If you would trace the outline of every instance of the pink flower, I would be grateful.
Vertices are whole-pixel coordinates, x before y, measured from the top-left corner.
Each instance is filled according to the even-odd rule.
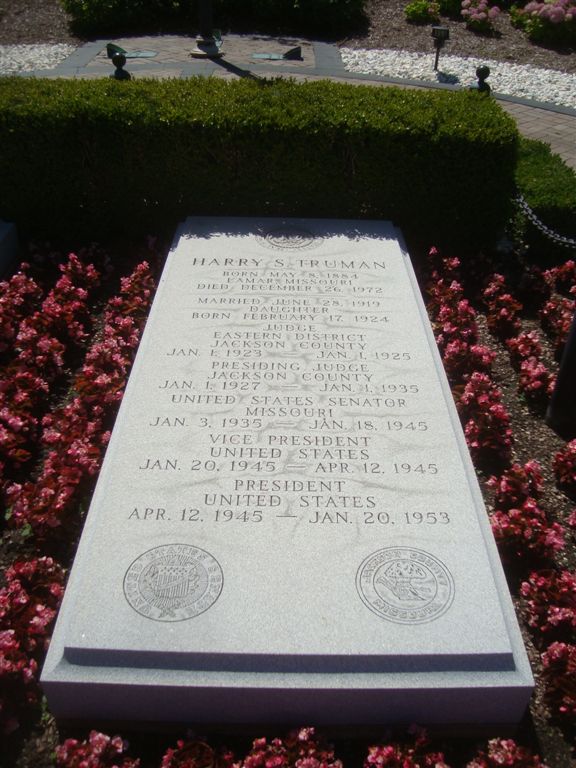
[[[567,719],[568,723],[572,722],[576,712],[576,645],[558,642],[549,646],[548,650],[542,654],[543,674],[545,685],[545,694],[548,704],[556,716],[562,719]]]
[[[565,13],[562,7],[555,6],[550,9],[549,15],[549,19],[551,23],[555,24],[559,24],[565,21]]]
[[[503,766],[508,766],[508,768],[547,768],[545,764],[541,762],[538,755],[533,755],[530,750],[520,746],[512,739],[504,739],[496,738],[488,741],[488,752],[480,751],[476,757],[472,761],[468,763],[466,768],[500,768]]]

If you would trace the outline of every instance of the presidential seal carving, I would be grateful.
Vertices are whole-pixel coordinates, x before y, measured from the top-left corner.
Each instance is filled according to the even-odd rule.
[[[223,573],[218,561],[208,552],[198,547],[185,544],[168,544],[150,549],[134,560],[126,572],[124,580],[124,594],[131,607],[140,614],[152,620],[168,622],[182,621],[199,615],[209,609],[217,600],[221,592],[223,584]]]
[[[286,225],[271,229],[257,238],[264,245],[275,249],[296,251],[305,250],[317,247],[323,242],[324,238],[320,236],[316,236],[310,231],[290,225]]]
[[[383,618],[396,623],[409,624],[417,624],[433,621],[445,613],[452,603],[454,595],[454,582],[449,570],[438,558],[424,551],[407,547],[389,547],[373,553],[365,559],[358,570],[356,582],[358,592],[365,605],[373,612]]]

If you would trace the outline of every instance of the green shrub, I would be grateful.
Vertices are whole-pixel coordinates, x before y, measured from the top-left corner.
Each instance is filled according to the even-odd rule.
[[[78,32],[86,34],[94,34],[110,32],[122,32],[126,33],[148,29],[158,25],[169,24],[178,21],[192,20],[195,16],[195,0],[61,0],[62,6],[72,17],[73,28]]]
[[[323,36],[348,33],[364,21],[363,8],[364,0],[214,0],[214,26],[223,28],[234,27],[242,29],[308,33]],[[96,34],[113,31],[126,33],[158,27],[162,28],[187,25],[193,31],[197,25],[197,0],[61,0],[63,7],[72,16],[75,29],[86,34]]]
[[[422,23],[437,22],[439,19],[439,13],[440,7],[438,3],[433,0],[412,0],[405,8],[405,13],[407,20],[413,23]]]
[[[445,16],[456,19],[461,19],[461,6],[462,0],[439,0],[440,9],[440,13]]]
[[[348,34],[364,22],[364,0],[215,0],[214,9],[215,22],[220,20],[223,26],[237,26],[270,31],[291,32],[299,31],[322,37],[338,34]]]
[[[534,212],[544,224],[562,236],[576,238],[576,175],[557,154],[553,154],[549,146],[543,142],[521,138],[519,146],[518,160],[516,175],[518,189]],[[552,255],[556,247],[550,239],[544,237],[535,227],[530,226],[526,228],[525,235],[529,245],[535,245]]]
[[[411,91],[323,82],[299,83],[283,80],[230,82],[217,79],[118,82],[113,80],[77,81],[0,78],[0,217],[50,233],[69,233],[73,227],[97,239],[102,233],[155,231],[189,215],[253,215],[389,219],[434,241],[490,240],[506,221],[514,186],[517,134],[513,121],[491,100],[472,92]]]

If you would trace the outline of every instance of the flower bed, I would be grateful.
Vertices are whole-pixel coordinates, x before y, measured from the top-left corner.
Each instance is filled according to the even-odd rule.
[[[89,250],[63,259],[57,270],[26,265],[1,287],[0,326],[3,330],[0,423],[3,447],[1,488],[7,508],[3,547],[8,559],[0,586],[0,726],[11,755],[21,735],[47,725],[38,678],[86,502],[92,489],[154,290],[151,268],[142,260],[114,288],[108,262]],[[445,258],[432,248],[424,271],[429,313],[458,408],[467,441],[485,491],[494,533],[505,564],[513,567],[524,624],[533,637],[540,698],[547,703],[549,720],[561,725],[567,745],[576,724],[576,574],[564,564],[566,557],[573,562],[576,512],[568,512],[576,478],[576,441],[559,444],[558,450],[535,461],[515,439],[514,411],[528,402],[546,403],[557,370],[553,352],[564,332],[566,311],[572,310],[575,276],[573,260],[546,273],[547,292],[535,281],[522,283],[522,300],[488,260],[464,271],[458,258]],[[122,737],[91,731],[70,739],[63,732],[54,757],[59,768],[149,767],[164,768],[342,768],[336,751],[309,727],[280,738],[255,740],[251,748],[237,747],[234,753],[189,737],[170,747],[165,739],[157,759],[143,752],[133,755]],[[534,750],[498,736],[478,745],[473,739],[456,747],[445,740],[433,742],[419,729],[363,746],[364,766],[440,767],[545,766]],[[502,365],[516,386],[502,387]],[[550,337],[534,329],[537,317]],[[531,415],[540,424],[542,411]]]
[[[509,10],[512,24],[525,32],[531,42],[562,46],[572,46],[576,40],[576,0],[520,0],[516,3],[504,2],[505,10]],[[468,29],[482,35],[493,35],[495,31],[494,22],[502,12],[501,7],[486,0],[412,0],[404,8],[407,21],[423,24],[438,22],[440,15],[464,20]]]

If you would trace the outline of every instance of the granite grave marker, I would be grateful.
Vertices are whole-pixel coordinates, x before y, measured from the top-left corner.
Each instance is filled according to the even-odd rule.
[[[519,721],[530,697],[532,678],[483,503],[411,266],[397,230],[387,222],[354,221],[190,218],[181,226],[169,255],[104,462],[42,676],[50,708],[59,717],[171,721],[333,723],[491,723]]]

